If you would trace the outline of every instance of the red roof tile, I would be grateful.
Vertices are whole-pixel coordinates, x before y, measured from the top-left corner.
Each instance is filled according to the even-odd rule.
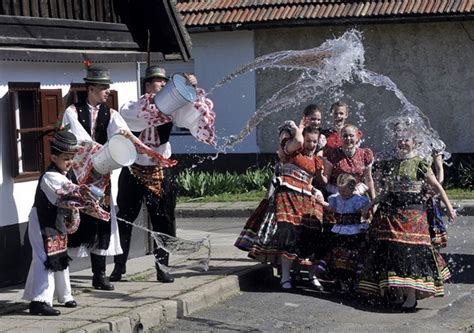
[[[452,15],[474,15],[474,0],[211,0],[178,0],[177,9],[182,14],[184,23],[188,27],[202,27],[216,25],[231,25],[239,23],[245,24],[249,23],[254,24],[265,21],[276,22],[280,21],[313,20],[329,20],[338,18],[349,19],[353,18],[414,17],[421,15],[429,17]]]

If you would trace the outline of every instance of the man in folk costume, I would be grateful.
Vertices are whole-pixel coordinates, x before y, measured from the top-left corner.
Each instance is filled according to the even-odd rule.
[[[104,144],[116,133],[129,133],[127,124],[116,110],[109,108],[106,104],[110,91],[111,78],[108,69],[89,66],[85,80],[87,92],[86,100],[69,106],[65,111],[62,124],[68,124],[79,142],[89,142],[99,147]],[[113,290],[114,286],[109,281],[105,274],[106,268],[106,256],[122,254],[115,210],[111,194],[110,181],[110,173],[103,176],[101,181],[105,195],[101,206],[110,213],[111,217],[110,221],[102,221],[86,215],[81,214],[81,222],[78,230],[70,240],[70,247],[76,247],[78,256],[86,256],[90,253],[91,263],[93,275],[92,284],[94,288],[104,290]],[[87,168],[84,163],[73,166],[74,173],[77,179],[85,179],[91,176],[92,170],[84,172]]]
[[[119,180],[119,189],[117,198],[120,236],[123,253],[114,257],[115,267],[110,277],[110,281],[119,281],[126,272],[126,267],[130,246],[132,226],[119,219],[133,222],[138,217],[143,202],[145,203],[154,231],[176,237],[176,227],[174,211],[176,204],[176,191],[175,180],[171,169],[162,167],[146,155],[139,154],[134,164],[130,167],[123,168]],[[137,101],[132,101],[124,104],[121,108],[120,113],[127,123],[133,134],[149,147],[166,158],[171,157],[171,147],[169,140],[173,125],[189,129],[191,134],[200,141],[209,144],[215,144],[213,103],[205,95],[203,89],[197,89],[197,99],[192,103],[179,109],[171,114],[166,114],[160,111],[155,104],[155,96],[165,85],[169,79],[166,75],[165,69],[157,66],[151,66],[146,69],[144,81],[145,94]],[[166,270],[169,260],[169,253],[163,248],[159,247],[154,252],[156,260],[157,281],[170,283],[175,280]],[[195,87],[197,83],[196,76],[186,74],[187,83]]]
[[[64,303],[65,307],[72,308],[78,306],[72,295],[68,269],[70,258],[67,253],[68,243],[68,235],[76,232],[79,222],[79,211],[92,215],[100,219],[108,220],[111,216],[101,209],[89,186],[72,184],[74,183],[66,176],[73,163],[73,158],[78,149],[76,137],[65,129],[55,134],[50,146],[51,154],[51,163],[39,179],[34,201],[29,217],[28,235],[32,249],[32,260],[24,292],[23,299],[31,301],[29,309],[31,314],[52,316],[61,314],[59,310],[52,308],[54,294],[60,303]]]

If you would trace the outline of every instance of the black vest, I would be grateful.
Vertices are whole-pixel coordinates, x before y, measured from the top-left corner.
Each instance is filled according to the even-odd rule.
[[[107,136],[107,129],[110,119],[110,108],[105,104],[100,104],[99,110],[96,122],[95,130],[95,134],[93,140],[102,145],[106,143],[108,139]],[[76,103],[75,106],[78,113],[78,120],[82,125],[89,135],[91,135],[91,119],[88,105],[85,103]]]
[[[53,231],[49,229],[55,229],[61,233],[66,235],[67,231],[64,225],[56,225],[58,207],[50,202],[47,197],[45,193],[41,190],[40,185],[45,173],[50,171],[61,173],[61,172],[54,164],[50,164],[46,171],[42,174],[38,181],[38,183],[35,195],[34,204],[33,206],[36,207],[39,222],[42,232],[50,233]]]

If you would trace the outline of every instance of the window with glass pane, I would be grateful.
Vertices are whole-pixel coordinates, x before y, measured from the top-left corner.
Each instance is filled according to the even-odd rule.
[[[13,175],[16,181],[24,181],[37,179],[40,173],[45,170],[49,162],[50,157],[49,150],[49,142],[50,136],[41,136],[45,131],[53,129],[59,119],[62,108],[62,96],[61,89],[39,89],[40,83],[29,83],[9,82],[10,111],[12,122],[12,147]]]

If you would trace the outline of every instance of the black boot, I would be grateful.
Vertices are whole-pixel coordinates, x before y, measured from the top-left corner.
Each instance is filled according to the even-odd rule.
[[[46,303],[37,301],[33,301],[30,303],[29,310],[30,314],[35,315],[53,316],[57,316],[60,315],[60,311],[56,309],[55,309]]]
[[[164,283],[170,283],[174,282],[174,279],[172,275],[166,272],[160,268],[160,265],[168,266],[169,260],[169,253],[166,251],[160,248],[154,250],[154,255],[157,262],[155,265],[156,269],[156,275],[157,281]]]
[[[114,282],[117,281],[121,281],[122,275],[126,273],[126,265],[128,258],[130,247],[132,228],[132,226],[127,224],[119,219],[118,223],[120,238],[120,242],[123,253],[119,255],[114,255],[114,261],[115,265],[113,270],[110,276],[109,280]],[[128,216],[123,216],[119,214],[118,217],[128,219]]]
[[[109,278],[109,280],[113,282],[120,281],[121,281],[122,277],[122,275],[126,273],[126,266],[121,264],[115,263],[114,269],[113,270]]]
[[[110,276],[110,281],[114,282],[117,281],[121,281],[122,277],[122,275],[126,273],[126,264],[128,257],[130,245],[130,239],[124,241],[121,245],[123,252],[123,254],[118,255],[114,256],[114,261],[115,265],[113,270]]]
[[[108,278],[105,276],[106,262],[106,257],[94,254],[91,253],[91,259],[92,269],[93,275],[92,284],[95,289],[106,290],[114,290],[114,286],[110,283]]]

